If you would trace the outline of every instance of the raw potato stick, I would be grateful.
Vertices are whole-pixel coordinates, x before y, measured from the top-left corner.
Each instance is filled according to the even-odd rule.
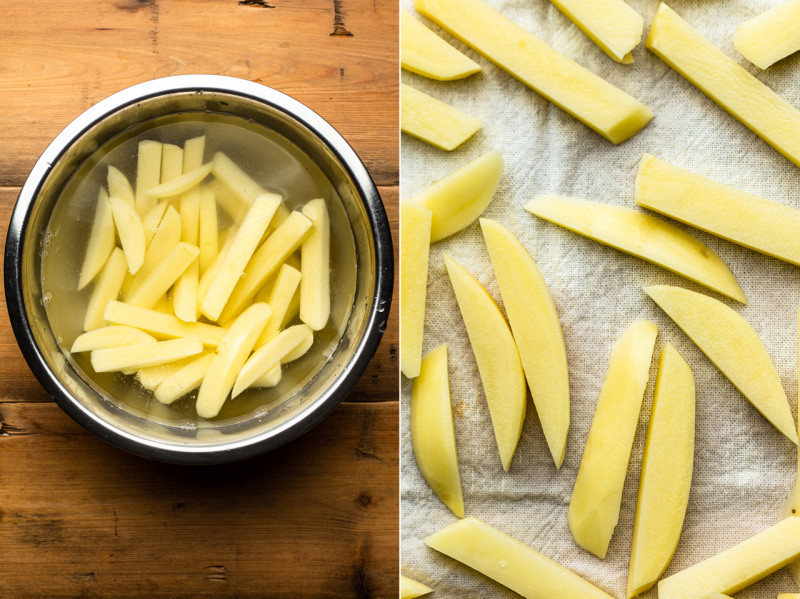
[[[653,117],[652,112],[642,103],[605,80],[592,73],[520,27],[480,0],[415,0],[415,7],[422,13],[548,100],[552,102],[613,143],[618,144],[638,133]]]
[[[451,80],[460,79],[482,70],[480,66],[448,43],[413,17],[406,11],[401,9],[400,13],[401,61],[401,68],[436,80]]]
[[[313,225],[313,230],[301,247],[300,317],[302,321],[316,331],[321,330],[327,324],[330,313],[330,222],[325,199],[310,200],[301,210]]]
[[[139,142],[138,151],[137,171],[135,193],[135,207],[140,217],[144,217],[157,203],[156,198],[147,194],[147,190],[156,186],[160,183],[162,146],[160,142],[149,140]]]
[[[105,307],[109,301],[115,300],[118,296],[126,274],[127,266],[124,253],[120,248],[115,248],[110,255],[93,288],[84,317],[84,332],[100,328],[107,324],[104,314]]]
[[[165,256],[169,254],[180,242],[181,234],[181,221],[179,213],[170,205],[166,210],[154,235],[147,248],[142,265],[130,282],[124,294],[126,300],[131,296],[161,263]]]
[[[120,170],[113,166],[109,166],[107,178],[109,196],[117,197],[123,200],[131,206],[135,208],[135,195],[132,187],[126,176]]]
[[[195,359],[178,370],[166,378],[157,387],[154,394],[157,400],[164,404],[170,404],[192,391],[199,388],[207,371],[208,367],[213,359],[215,354],[210,352]]]
[[[182,175],[183,171],[182,165],[183,161],[183,149],[176,145],[172,144],[162,144],[161,165],[161,171],[160,180],[162,183],[171,181]]]
[[[210,347],[216,347],[222,342],[227,330],[218,326],[200,322],[186,323],[172,315],[130,305],[122,302],[112,300],[107,302],[103,316],[105,320],[112,323],[137,327],[158,336],[174,338],[187,337],[199,337],[204,345]]]
[[[200,189],[199,217],[199,244],[200,254],[198,259],[200,274],[204,274],[216,257],[219,251],[218,243],[219,239],[217,211],[215,196],[213,190],[207,186]]]
[[[198,185],[211,171],[213,167],[213,162],[210,162],[161,184],[147,190],[148,195],[155,198],[171,198],[187,191],[191,188]]]
[[[761,69],[766,69],[776,62],[800,50],[800,0],[786,0],[781,3],[745,22],[739,26],[733,37],[733,42],[735,49],[748,60]]]
[[[195,246],[180,241],[161,262],[148,276],[134,292],[128,294],[126,302],[136,307],[152,308],[180,276],[197,257],[200,250]]]
[[[400,347],[400,367],[403,374],[410,379],[418,376],[421,364],[429,261],[430,236],[432,212],[414,200],[402,200],[400,204],[400,292],[401,296],[400,307],[401,338]]]
[[[210,320],[215,321],[219,318],[235,287],[241,278],[258,244],[277,208],[281,204],[281,199],[273,194],[264,194],[255,200],[243,222],[236,234],[229,250],[201,302],[200,309]]]
[[[256,347],[260,347],[280,331],[284,319],[292,299],[299,286],[302,276],[300,271],[284,263],[278,272],[266,303],[270,306],[272,313],[261,335],[257,341]]]
[[[134,209],[129,206],[125,201],[118,198],[111,197],[109,201],[115,225],[125,256],[130,274],[135,275],[143,264],[145,255],[146,245],[143,223]]]
[[[482,124],[479,120],[406,84],[401,84],[401,127],[402,131],[443,150],[450,151],[461,145],[481,128]]]
[[[691,83],[796,165],[800,167],[800,111],[793,106],[717,48],[670,8],[662,2],[652,23],[646,46]]]
[[[102,187],[99,192],[90,234],[79,279],[78,292],[88,285],[100,271],[116,245],[116,231],[109,201],[109,195]]]
[[[112,325],[88,331],[78,336],[73,343],[69,351],[75,353],[105,348],[139,344],[150,342],[156,342],[155,338],[137,328],[121,325]]]
[[[91,354],[91,363],[96,373],[134,369],[166,363],[185,358],[202,352],[203,345],[199,338],[192,337],[150,343],[112,348],[94,350]]]
[[[313,231],[313,224],[306,216],[294,210],[287,219],[279,226],[255,252],[244,271],[244,277],[239,279],[224,309],[219,318],[219,323],[226,323],[234,318],[252,299],[270,275],[274,272],[294,253]]]
[[[170,205],[166,202],[162,202],[155,205],[142,219],[144,230],[146,247],[149,247],[152,239],[156,233],[165,214],[167,209]]]
[[[212,418],[216,416],[227,398],[239,372],[246,361],[254,345],[270,315],[270,309],[266,304],[256,303],[247,308],[232,324],[216,351],[198,392],[196,408],[198,416],[204,418]]]
[[[637,12],[622,0],[550,0],[562,12],[611,58],[623,64],[632,64],[634,60],[631,52],[641,41],[643,32],[644,20]]]
[[[528,599],[613,599],[613,597],[544,555],[476,518],[469,517],[458,521],[427,537],[424,542],[430,547],[480,572]]]

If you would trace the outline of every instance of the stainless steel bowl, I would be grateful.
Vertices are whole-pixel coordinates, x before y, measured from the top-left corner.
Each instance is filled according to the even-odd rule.
[[[35,376],[63,410],[90,431],[117,446],[148,458],[178,463],[207,464],[238,460],[270,450],[298,437],[323,419],[347,395],[368,364],[386,327],[392,291],[393,261],[390,229],[378,191],[360,159],[338,132],[309,108],[282,93],[260,84],[223,76],[189,75],[163,78],[136,85],[107,98],[80,115],[60,133],[39,158],[20,192],[10,223],[5,251],[5,289],[10,319],[20,348]],[[188,112],[208,112],[238,116],[266,126],[294,143],[321,169],[340,196],[354,236],[357,266],[354,301],[339,344],[312,380],[277,408],[222,422],[202,421],[187,425],[136,413],[85,377],[60,348],[47,314],[42,288],[41,252],[45,245],[49,218],[64,186],[77,169],[106,141],[147,120]]]

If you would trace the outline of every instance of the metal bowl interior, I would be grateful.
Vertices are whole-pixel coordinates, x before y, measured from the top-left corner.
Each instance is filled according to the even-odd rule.
[[[275,448],[302,434],[323,419],[346,395],[364,371],[385,329],[392,292],[393,266],[391,236],[384,208],[374,183],[354,151],[331,126],[307,107],[278,91],[250,82],[221,76],[189,75],[149,81],[113,95],[82,114],[52,142],[35,166],[20,193],[9,228],[5,255],[6,293],[10,320],[24,355],[35,375],[59,405],[84,427],[123,449],[151,458],[180,463],[217,463],[245,458]],[[71,176],[102,144],[141,123],[168,115],[195,112],[232,115],[263,125],[296,145],[323,173],[338,194],[353,236],[356,263],[354,299],[337,345],[326,362],[303,387],[281,401],[241,417],[218,421],[177,422],[138,413],[84,376],[60,349],[43,299],[41,251],[46,244],[47,224],[61,193]]]

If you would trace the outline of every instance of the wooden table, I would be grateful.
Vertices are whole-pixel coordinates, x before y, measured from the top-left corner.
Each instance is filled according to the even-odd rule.
[[[398,488],[397,319],[394,315],[368,371],[350,396],[331,416],[304,437],[266,456],[219,467],[181,467],[144,460],[112,447],[79,427],[55,405],[31,374],[14,340],[2,297],[0,332],[0,597],[394,597],[398,582]],[[1,0],[0,7],[0,215],[3,236],[20,187],[41,151],[70,120],[99,100],[126,86],[157,77],[185,73],[225,74],[261,82],[296,97],[332,123],[357,150],[380,188],[397,240],[398,146],[397,3],[391,0],[141,0],[17,2]]]

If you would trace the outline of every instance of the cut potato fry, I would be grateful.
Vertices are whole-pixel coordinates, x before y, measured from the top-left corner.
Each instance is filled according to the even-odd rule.
[[[242,199],[228,188],[217,181],[219,180],[215,180],[206,187],[214,193],[216,203],[228,216],[234,223],[240,222],[250,205]]]
[[[596,241],[653,263],[740,302],[747,303],[744,294],[730,269],[713,251],[693,237],[670,224],[643,213],[623,207],[606,205],[563,196],[540,196],[524,206],[530,213]]]
[[[166,202],[162,202],[155,205],[142,219],[145,235],[145,241],[147,248],[151,243],[152,239],[158,230],[161,222],[170,204]]]
[[[186,173],[202,166],[205,149],[205,135],[203,135],[187,140],[184,145],[182,172]]]
[[[263,375],[275,367],[281,364],[281,360],[305,340],[312,329],[306,323],[287,328],[276,335],[266,343],[254,351],[238,372],[232,392],[232,397],[236,397],[251,385]]]
[[[175,283],[172,291],[173,307],[173,311],[177,317],[186,322],[194,322],[197,320],[198,304],[199,264],[197,260],[193,260]]]
[[[400,10],[401,67],[406,70],[429,78],[446,81],[460,79],[481,71],[480,66],[448,43],[404,10]]]
[[[690,172],[645,153],[641,160],[635,184],[635,201],[642,206],[743,246],[796,265],[800,265],[800,236],[792,234],[780,234],[781,231],[800,231],[800,210],[768,200]]]
[[[592,73],[520,27],[480,0],[415,0],[416,9],[532,89],[613,143],[618,144],[638,133],[653,117],[652,112],[642,103],[605,80]]]
[[[117,197],[123,200],[131,206],[135,208],[135,195],[132,187],[128,179],[120,170],[113,166],[109,166],[107,178],[109,196],[113,197]]]
[[[278,364],[269,370],[249,386],[252,388],[272,388],[277,386],[282,379],[282,364]]]
[[[736,50],[752,63],[761,69],[766,69],[776,62],[800,50],[800,0],[786,0],[779,4],[743,23],[738,27],[733,37],[733,43]]]
[[[119,325],[111,325],[88,331],[78,336],[70,349],[70,353],[76,353],[98,349],[147,343],[148,342],[156,342],[156,339],[143,331],[134,327]]]
[[[570,397],[566,351],[560,322],[548,288],[535,263],[525,248],[509,231],[497,223],[488,219],[481,219],[480,223],[502,299],[537,413],[552,457],[557,468],[561,468],[565,455],[567,438],[570,422]]]
[[[260,196],[267,194],[269,193],[257,183],[223,152],[218,152],[214,155],[212,171],[215,178],[237,197],[244,205],[247,209]]]
[[[208,163],[147,190],[148,195],[155,198],[171,198],[187,191],[191,188],[200,184],[204,178],[210,174],[213,167],[213,162]]]
[[[195,246],[180,241],[161,262],[134,291],[130,292],[126,298],[126,303],[137,307],[148,308],[153,307],[197,257],[200,250]]]
[[[632,64],[634,60],[631,52],[641,41],[644,24],[643,18],[632,8],[622,0],[550,0],[563,13],[613,60],[625,64]]]
[[[210,320],[215,321],[219,318],[235,287],[240,280],[256,249],[257,245],[265,231],[281,200],[273,194],[265,194],[257,198],[254,202],[241,226],[235,235],[231,246],[209,286],[200,303],[200,309]]]
[[[119,248],[115,248],[111,253],[93,288],[84,317],[84,331],[89,331],[103,327],[107,324],[104,314],[105,307],[110,300],[115,300],[119,295],[122,284],[126,274],[127,268],[124,252]],[[129,323],[117,323],[121,324],[131,324]]]
[[[464,564],[529,599],[613,599],[611,595],[604,592],[576,574],[524,544],[475,518],[470,517],[458,521],[427,537],[424,542],[430,547]]]
[[[136,371],[136,375],[139,382],[145,389],[153,391],[165,380],[196,359],[195,355],[191,357],[161,365],[142,368]]]
[[[196,321],[198,313],[198,291],[200,267],[199,259],[192,262],[175,283],[173,290],[173,308],[176,315],[185,322],[191,322]],[[199,186],[194,186],[183,194],[180,199],[181,241],[194,245],[199,245],[199,218],[201,191]],[[187,145],[195,156],[184,154],[184,167],[199,156],[202,160],[203,145],[190,139]],[[204,138],[195,138],[203,142]],[[189,142],[194,142],[190,147]]]
[[[301,280],[301,272],[287,264],[283,264],[278,272],[266,303],[270,306],[272,313],[261,335],[256,343],[256,347],[260,347],[279,332],[291,302],[297,290]]]
[[[103,316],[105,320],[111,323],[132,326],[145,330],[157,336],[172,338],[191,337],[198,337],[207,347],[216,347],[222,342],[227,330],[218,326],[200,322],[186,323],[174,316],[112,300],[107,302]]]
[[[101,187],[98,197],[91,229],[82,267],[80,273],[78,287],[79,291],[86,287],[100,271],[116,245],[116,231],[109,201],[109,196],[105,189]]]
[[[200,279],[198,286],[198,304],[205,296],[211,283],[214,279],[220,267],[231,247],[235,238],[236,231],[233,231],[227,238],[220,251],[206,270]]]
[[[445,253],[444,260],[469,337],[486,397],[503,468],[508,471],[521,434],[526,412],[526,386],[518,351],[510,330],[497,304],[481,284],[459,264]]]
[[[715,592],[733,594],[774,572],[800,556],[800,518],[786,518],[777,524],[763,531],[735,546],[658,582],[658,599],[702,599]]]
[[[664,285],[648,286],[644,290],[689,337],[766,419],[794,443],[798,444],[798,434],[790,407],[779,375],[757,333],[743,317],[722,302],[708,296],[681,288]]]
[[[410,430],[415,460],[421,475],[440,500],[459,518],[464,517],[464,503],[458,461],[449,383],[447,353],[447,346],[443,343],[422,359],[420,373],[413,383],[410,410]]]
[[[188,337],[150,343],[103,349],[98,349],[91,352],[91,364],[96,373],[133,369],[162,364],[185,358],[203,352],[203,345],[198,337]]]
[[[717,48],[662,1],[652,23],[646,46],[691,83],[796,165],[800,167],[800,111]]]
[[[494,150],[469,163],[415,195],[413,199],[432,212],[431,243],[441,240],[467,227],[481,215],[493,198],[503,171],[503,160],[499,152]]]
[[[161,172],[162,150],[162,143],[151,140],[140,141],[138,148],[137,174],[135,192],[135,207],[140,217],[144,217],[157,203],[156,198],[147,194],[147,190],[159,185]]]
[[[157,400],[164,404],[170,404],[192,391],[199,388],[201,384],[209,366],[215,355],[212,351],[193,360],[176,372],[167,377],[164,381],[160,383],[156,389],[154,394]]]
[[[172,252],[181,240],[181,220],[179,214],[172,206],[168,206],[160,222],[154,235],[147,248],[142,266],[130,282],[124,294],[126,301],[142,284],[162,262],[165,256]]]
[[[270,308],[266,304],[256,303],[247,308],[231,325],[217,350],[200,387],[196,407],[198,416],[204,418],[212,418],[217,415],[228,396],[240,371],[244,365],[256,341],[260,335],[270,315]]]
[[[324,198],[309,201],[301,211],[313,224],[313,231],[302,244],[301,249],[300,314],[300,319],[314,330],[322,330],[328,322],[330,311],[330,219]]]
[[[144,229],[142,221],[136,211],[123,200],[112,197],[109,201],[114,222],[125,256],[130,274],[136,274],[143,264],[146,247]]]
[[[173,180],[181,176],[183,172],[183,149],[176,144],[162,144],[160,181],[163,183]]]
[[[482,127],[481,121],[406,84],[401,84],[401,130],[404,132],[443,150],[450,151],[461,145]]]
[[[434,591],[431,588],[417,581],[405,576],[401,575],[400,584],[400,599],[414,599]]]
[[[691,369],[675,348],[668,342],[662,350],[642,462],[637,505],[634,524],[627,589],[628,599],[649,590],[663,574],[672,559],[679,541],[689,500],[694,458],[695,420],[695,386]]]
[[[267,239],[256,251],[244,271],[244,277],[240,277],[223,310],[219,317],[219,322],[227,323],[249,303],[270,275],[274,272],[286,261],[289,256],[297,250],[313,231],[313,223],[306,216],[294,210],[290,215]]]
[[[219,252],[219,248],[218,244],[219,240],[217,210],[215,196],[213,190],[207,186],[200,189],[199,213],[198,215],[199,221],[198,241],[200,252],[198,261],[201,276],[207,269],[214,260]]]
[[[283,357],[281,359],[281,364],[287,364],[300,358],[310,349],[314,341],[314,337],[313,330],[310,330],[306,336],[294,349],[290,351]]]
[[[644,394],[648,379],[657,332],[657,326],[647,321],[636,321],[628,327],[612,348],[608,370],[599,397],[574,486],[567,514],[568,524],[573,537],[578,545],[601,559],[605,558],[611,538],[618,522],[624,484]]]
[[[402,200],[400,204],[400,291],[401,295],[400,308],[400,367],[403,374],[410,379],[418,376],[421,363],[429,260],[430,234],[432,219],[432,212],[414,200]]]

